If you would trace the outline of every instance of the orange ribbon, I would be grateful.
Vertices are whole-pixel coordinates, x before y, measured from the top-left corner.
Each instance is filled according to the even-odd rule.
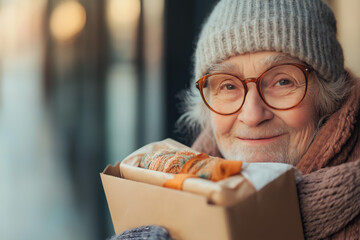
[[[212,171],[211,178],[210,180],[214,181],[218,181],[229,177],[239,173],[241,171],[242,167],[242,161],[237,161],[225,160],[217,163]]]
[[[190,174],[189,173],[190,169],[199,161],[209,158],[211,158],[208,154],[200,153],[193,158],[189,159],[182,167],[179,174],[175,174],[174,178],[166,181],[163,185],[165,187],[181,190],[184,182],[187,178],[197,178],[196,174],[200,169],[200,168]],[[223,160],[218,162],[217,162],[212,170],[211,175],[211,181],[218,181],[227,178],[240,172],[242,168],[242,161],[237,161]]]
[[[175,174],[174,178],[166,181],[163,185],[163,187],[174,188],[172,189],[182,190],[182,188],[184,181],[188,178],[197,178],[197,176],[196,175],[188,174]]]

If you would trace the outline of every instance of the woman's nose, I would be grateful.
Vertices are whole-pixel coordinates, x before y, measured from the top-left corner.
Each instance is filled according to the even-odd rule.
[[[255,127],[268,120],[272,119],[274,115],[273,113],[266,105],[263,101],[258,91],[254,82],[251,82],[247,84],[248,90],[245,100],[245,101],[242,107],[239,112],[237,119],[245,124],[250,127]]]

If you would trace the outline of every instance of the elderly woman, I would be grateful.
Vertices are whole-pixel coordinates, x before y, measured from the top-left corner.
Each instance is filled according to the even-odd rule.
[[[359,80],[344,69],[344,62],[342,49],[336,38],[336,21],[330,8],[320,0],[221,0],[216,6],[204,25],[198,40],[195,56],[195,79],[186,99],[187,108],[179,121],[189,129],[199,133],[193,148],[211,155],[220,156],[226,159],[265,162],[280,162],[292,164],[304,174],[304,179],[298,184],[298,188],[305,238],[310,239],[328,238],[333,239],[360,239],[360,164],[359,123]]]

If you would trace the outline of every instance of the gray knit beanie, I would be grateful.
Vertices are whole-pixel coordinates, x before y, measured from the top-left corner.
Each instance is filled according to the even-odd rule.
[[[221,0],[216,6],[204,25],[198,40],[195,56],[195,80],[205,75],[211,65],[221,62],[233,56],[250,52],[267,51],[275,51],[290,55],[312,66],[327,81],[335,81],[344,72],[344,62],[342,49],[336,38],[336,20],[330,8],[320,0]]]

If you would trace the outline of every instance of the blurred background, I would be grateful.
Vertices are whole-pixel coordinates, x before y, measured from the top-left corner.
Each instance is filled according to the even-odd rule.
[[[171,137],[185,144],[191,144],[191,139],[175,129],[175,122],[179,116],[181,90],[189,86],[192,69],[192,56],[197,36],[203,21],[217,0],[34,0],[0,0],[0,226],[0,239],[105,239],[114,234],[99,174],[109,164],[113,164],[145,144]],[[343,45],[347,66],[360,76],[360,0],[333,0],[327,1],[334,10],[338,20],[339,39]]]

